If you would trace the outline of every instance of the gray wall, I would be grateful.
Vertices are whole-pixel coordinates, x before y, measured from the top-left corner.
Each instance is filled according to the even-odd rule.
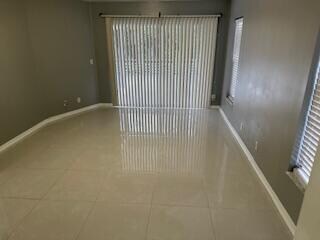
[[[293,148],[298,122],[314,51],[320,20],[320,1],[316,0],[303,1],[297,0],[232,0],[228,45],[222,103],[222,108],[249,149],[268,180],[295,222],[298,217],[303,195],[285,173],[289,166],[291,152]],[[240,58],[240,69],[239,82],[236,92],[235,102],[232,107],[226,100],[231,76],[231,61],[233,41],[234,18],[244,15],[244,26]],[[258,141],[258,150],[254,151],[255,141]],[[244,123],[244,129],[240,131],[240,123]]]
[[[99,13],[111,14],[136,14],[157,15],[160,10],[162,14],[212,14],[221,13],[224,15],[220,20],[216,56],[215,72],[213,90],[217,97],[215,104],[219,104],[221,95],[224,70],[225,56],[226,42],[228,30],[229,10],[229,0],[216,0],[212,1],[199,1],[195,2],[185,1],[173,2],[175,1],[167,2],[120,2],[116,3],[112,2],[104,3],[91,3],[92,22],[95,41],[95,48],[97,64],[100,99],[101,102],[112,102],[110,80],[108,76],[109,71],[108,66],[106,43],[105,20],[99,16]]]
[[[319,239],[319,235],[320,231],[319,229],[320,215],[318,214],[320,211],[320,204],[319,206],[320,198],[320,153],[318,148],[318,152],[316,156],[316,160],[313,169],[308,186],[308,188],[306,191],[305,196],[302,207],[301,212],[297,226],[297,229],[295,235],[295,240],[310,240]]]
[[[90,15],[88,3],[82,3],[78,0],[2,0],[0,4],[0,78],[0,110],[1,114],[0,123],[1,128],[0,137],[0,145],[47,117],[75,109],[98,102],[98,96],[95,65],[89,65],[89,59],[94,57],[92,38],[90,30]],[[69,100],[69,106],[63,107],[63,100]],[[78,96],[82,98],[82,104],[75,103]]]
[[[1,114],[0,121],[0,144],[5,142],[36,123],[44,117],[41,101],[40,83],[35,74],[35,65],[33,59],[33,55],[30,42],[30,37],[27,28],[27,17],[25,11],[25,6],[18,0],[0,1],[0,78],[0,110]]]
[[[94,51],[90,26],[90,21],[89,4],[80,2],[80,0],[26,0],[27,4],[27,13],[29,33],[35,61],[37,77],[41,82],[45,105],[44,111],[46,116],[50,116],[98,102],[97,90],[96,73],[95,66],[89,64],[90,58],[94,58]],[[80,105],[75,101],[78,96],[82,98],[82,102]],[[68,100],[69,104],[66,109],[63,105],[63,100]]]

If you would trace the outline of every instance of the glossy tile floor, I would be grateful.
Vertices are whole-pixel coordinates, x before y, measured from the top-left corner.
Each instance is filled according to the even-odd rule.
[[[105,109],[90,112],[56,123],[41,130],[23,142],[0,155],[0,239],[27,240],[161,240],[286,240],[292,239],[265,192],[238,147],[217,110],[160,110],[126,109]]]

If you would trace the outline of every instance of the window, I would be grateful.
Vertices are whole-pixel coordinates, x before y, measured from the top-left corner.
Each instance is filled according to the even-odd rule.
[[[305,187],[308,183],[311,172],[315,158],[320,139],[320,61],[318,61],[316,71],[313,77],[313,81],[312,85],[311,96],[309,100],[307,110],[305,116],[302,134],[300,140],[299,146],[296,158],[296,167],[294,171],[298,176],[300,181],[302,182]]]
[[[241,42],[243,26],[243,18],[239,18],[235,20],[235,33],[233,50],[232,65],[232,76],[231,81],[228,98],[233,102],[235,97],[237,84],[238,80],[239,60],[240,54]]]
[[[116,90],[119,106],[134,107],[155,107],[178,108],[207,108],[210,104],[211,87],[213,76],[217,26],[219,20],[215,17],[172,17],[150,18],[139,17],[135,18],[116,18],[112,20],[116,83]]]

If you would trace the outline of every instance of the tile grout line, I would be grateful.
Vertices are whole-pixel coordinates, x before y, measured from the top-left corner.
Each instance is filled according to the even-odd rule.
[[[7,175],[6,180],[3,181],[0,185],[0,198],[4,197],[6,197],[2,195],[2,191],[1,188],[7,184],[10,180],[10,179]],[[10,175],[11,174],[12,174],[13,171],[13,177],[15,177],[17,173],[18,170],[11,166],[6,170],[11,171]],[[2,153],[1,152],[0,150],[0,157]]]
[[[154,203],[153,206],[171,207],[184,208],[189,208],[204,209],[208,209],[208,206],[198,206],[192,205],[176,204],[160,203]]]
[[[49,193],[59,181],[59,180],[63,179],[63,178],[66,174],[67,173],[67,169],[63,169],[65,170],[58,170],[63,172],[62,173],[61,176],[57,178],[57,180],[51,185],[53,186],[50,186],[48,190],[43,196],[40,200],[49,200],[51,199],[46,199],[46,198]]]
[[[43,195],[44,196],[38,197],[40,198],[36,197],[24,197],[22,196],[23,197],[15,196],[2,196],[1,194],[0,199],[19,199],[32,200],[36,200],[40,201],[45,200],[45,197],[53,187],[60,179],[65,173],[65,170],[51,170],[54,171],[60,171],[62,172],[61,176],[56,179],[52,185],[50,185],[48,189]],[[33,170],[30,169],[26,169],[26,171],[32,170],[31,171]],[[5,184],[1,184],[1,186],[3,185]]]
[[[38,200],[34,200],[32,201],[37,201],[37,202],[23,218],[22,216],[22,219],[16,223],[8,235],[8,238],[7,239],[9,240],[16,231],[21,224],[22,224],[25,219],[27,219],[35,209],[37,207],[38,207],[41,201],[40,199]]]
[[[35,205],[30,211],[30,212],[23,217],[15,226],[12,230],[8,237],[9,240],[15,232],[18,228],[27,217],[31,215],[32,212],[34,212],[35,208],[40,205],[41,202],[45,200],[45,197],[49,192],[62,176],[63,175],[65,174],[66,170],[64,170],[60,177],[59,176],[55,182],[51,185],[46,193],[44,193],[44,195],[38,199],[29,199],[30,200],[38,201]],[[11,199],[24,199],[24,198],[20,198],[16,197]],[[29,198],[25,198],[26,199],[27,199]]]
[[[208,205],[208,211],[210,222],[211,227],[213,235],[214,240],[218,240],[216,234],[216,230],[213,220],[212,211],[213,211],[210,206],[210,204],[208,192],[205,186],[204,177],[202,180],[203,188],[205,189],[203,189],[205,193]]]
[[[5,196],[0,196],[0,199],[9,200],[13,199],[14,200],[36,200],[34,201],[38,200],[39,201],[43,199],[39,198],[35,198],[21,197]]]
[[[151,200],[150,205],[149,214],[147,222],[145,237],[145,240],[149,239],[148,238],[149,228],[151,216],[153,203],[155,189],[156,185],[158,182],[158,177],[157,175],[156,183],[154,184],[151,196]]]
[[[90,210],[89,210],[87,215],[84,220],[79,229],[79,231],[75,236],[74,240],[75,240],[79,239],[80,235],[83,230],[85,226],[88,221],[88,220],[94,209],[97,204],[97,201],[93,202]]]

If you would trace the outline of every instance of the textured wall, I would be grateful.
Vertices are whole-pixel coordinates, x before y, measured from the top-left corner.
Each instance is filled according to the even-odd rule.
[[[319,29],[320,17],[320,1],[316,0],[303,1],[297,0],[233,0],[231,7],[231,14],[222,103],[223,109],[237,131],[249,149],[275,191],[291,216],[296,221],[298,217],[303,195],[285,173],[289,166],[291,152],[295,138],[300,113],[312,60],[315,48],[316,38]],[[233,41],[234,19],[240,16],[244,16],[244,26],[240,58],[240,69],[239,82],[236,92],[235,102],[232,107],[226,100],[231,77],[231,62]],[[254,148],[256,140],[259,142],[257,152]],[[245,127],[240,131],[240,123]]]
[[[214,14],[221,13],[224,15],[220,20],[216,54],[215,71],[213,87],[213,93],[215,93],[217,97],[215,104],[219,104],[221,95],[222,84],[224,72],[225,53],[227,38],[229,14],[229,0],[213,0],[215,1],[185,2],[181,1],[157,2],[120,2],[116,3],[112,2],[104,3],[91,3],[91,8],[95,45],[98,73],[98,77],[100,96],[100,101],[105,102],[112,102],[110,80],[107,73],[111,70],[108,67],[106,41],[105,20],[99,16],[99,13],[112,14],[110,15],[123,14],[130,14],[134,15],[138,14],[153,15],[157,16],[159,11],[163,14],[179,14],[183,15],[202,14]]]

